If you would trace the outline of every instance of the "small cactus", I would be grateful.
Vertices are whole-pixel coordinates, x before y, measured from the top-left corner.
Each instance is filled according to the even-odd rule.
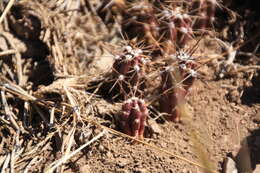
[[[132,46],[125,46],[123,53],[120,55],[115,56],[115,61],[113,65],[113,77],[117,82],[117,84],[120,89],[120,94],[125,95],[125,99],[129,93],[132,92],[134,96],[135,95],[140,95],[140,90],[142,90],[144,76],[143,69],[145,62],[144,56],[142,54],[142,50],[137,48],[133,48]]]
[[[122,130],[122,131],[128,135],[136,137],[143,138],[146,122],[146,120],[148,115],[148,111],[145,103],[144,100],[140,99],[136,97],[132,97],[124,102],[122,106],[122,113],[119,118],[119,123]]]
[[[160,15],[159,15],[163,22],[162,23],[166,24],[166,25],[167,31],[168,34],[166,36],[170,38],[165,38],[171,40],[177,47],[178,48],[184,48],[189,40],[192,38],[193,31],[192,30],[192,23],[191,16],[190,16],[186,13],[179,7],[175,7],[174,9],[165,9],[161,11]]]
[[[181,117],[179,107],[179,105],[187,103],[186,102],[186,96],[189,92],[197,76],[197,74],[195,70],[194,70],[197,66],[195,62],[190,56],[185,53],[181,51],[175,55],[173,56],[177,59],[178,65],[179,67],[175,68],[170,66],[164,68],[163,72],[161,74],[162,81],[160,89],[161,95],[161,97],[159,101],[160,105],[161,111],[167,113],[166,119],[177,122],[180,121]]]
[[[158,44],[156,40],[159,36],[159,24],[155,14],[155,11],[153,5],[147,1],[138,1],[134,3],[133,3],[124,14],[124,19],[122,23],[122,30],[127,34],[128,38],[132,39],[136,37],[140,38],[138,39],[140,40],[144,40],[151,45],[156,44],[154,45],[158,46]]]

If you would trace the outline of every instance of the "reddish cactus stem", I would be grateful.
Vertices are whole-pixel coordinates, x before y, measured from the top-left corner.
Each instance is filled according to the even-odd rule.
[[[122,62],[122,63],[120,67],[118,72],[123,75],[126,75],[130,70],[130,69],[132,62],[130,61],[126,61]]]
[[[206,11],[208,18],[208,19],[209,25],[211,21],[214,20],[215,13],[216,7],[216,0],[208,0],[204,3],[206,3]]]
[[[160,101],[161,111],[166,113],[171,114],[172,108],[173,110],[173,105],[171,101],[172,100],[173,90],[173,79],[171,75],[171,72],[167,70],[165,70],[162,74],[162,82],[161,91],[162,95]]]
[[[201,0],[200,5],[200,10],[201,18],[199,20],[199,28],[203,30],[204,29],[205,29],[211,26],[212,21],[214,20],[216,5],[216,0]]]
[[[166,71],[162,73],[162,87],[161,89],[163,94],[162,95],[161,100],[160,98],[161,111],[167,113],[166,119],[170,121],[179,121],[180,119],[180,113],[178,109],[177,110],[177,105],[182,103],[184,102],[184,98],[186,94],[185,90],[181,88],[175,86],[173,77],[170,71]]]
[[[114,78],[119,81],[120,92],[126,97],[126,93],[127,95],[133,88],[135,89],[134,93],[136,94],[140,94],[140,92],[136,92],[139,86],[137,85],[142,82],[140,81],[144,75],[143,76],[143,72],[142,68],[144,64],[142,60],[143,57],[141,55],[142,51],[138,49],[134,49],[130,46],[126,46],[126,49],[123,55],[116,57],[116,59],[113,65],[113,74]]]
[[[167,68],[166,67],[161,76],[162,80],[161,91],[162,95],[160,99],[160,107],[162,112],[168,113],[167,119],[171,121],[179,121],[180,119],[181,113],[180,106],[178,106],[186,103],[186,98],[185,98],[193,84],[196,78],[196,73],[194,70],[197,66],[197,64],[192,59],[189,55],[184,52],[180,51],[177,55],[173,55],[176,56],[178,60],[179,68],[175,69]]]
[[[186,29],[185,22],[184,23],[181,13],[180,16],[175,18],[174,20],[177,28],[178,28],[178,36],[176,42],[179,48],[180,46],[181,48],[184,47],[183,43],[180,41],[182,41],[182,37],[186,34],[181,30]]]
[[[192,22],[190,18],[187,14],[173,14],[173,15],[168,23],[169,30],[170,34],[170,39],[174,42],[181,48],[183,48],[190,39],[192,34],[192,30],[191,25]],[[168,15],[172,14],[169,12],[170,13],[165,13]]]
[[[172,85],[172,81],[170,80],[173,79],[169,76],[171,75],[170,72],[166,71],[164,71],[161,76],[162,76],[162,82],[161,91],[162,95],[160,99],[160,103],[161,111],[163,112],[170,113],[171,109],[172,109],[170,103],[169,105],[170,97],[169,99],[170,95],[168,92],[172,92],[168,89],[171,89]]]
[[[144,102],[144,101],[134,97],[129,99],[122,105],[122,109],[123,113],[121,114],[119,122],[124,133],[125,133],[131,136],[138,137],[142,138],[143,136],[146,123],[146,120],[148,115],[148,111]]]
[[[147,14],[144,15],[148,15],[148,17],[147,21],[144,22],[148,24],[149,25],[145,25],[143,26],[145,31],[146,32],[152,33],[150,34],[155,38],[157,38],[159,36],[158,29],[159,31],[158,27],[159,28],[158,22],[155,16],[154,15],[155,13],[153,9],[149,11],[148,10]],[[147,27],[148,26],[150,27]]]
[[[142,100],[138,100],[138,104],[141,112],[142,114],[142,115],[140,119],[140,123],[139,134],[137,134],[141,137],[143,137],[144,132],[146,124],[146,120],[148,116],[148,113],[147,106],[146,106],[144,101]]]
[[[131,110],[133,106],[133,103],[129,101],[125,102],[122,106],[122,110],[123,110],[122,114],[120,118],[121,128],[123,129],[124,133],[129,134],[127,135],[132,135],[131,131],[130,126],[128,123],[129,118],[131,115]]]
[[[170,35],[171,40],[175,42],[177,39],[177,30],[175,25],[174,22],[169,22],[168,27],[169,25]]]
[[[141,114],[139,107],[137,103],[137,100],[133,100],[133,105],[131,113],[131,119],[130,121],[132,129],[132,136],[138,136],[139,128],[140,130],[140,123],[141,119],[140,121],[142,115]]]
[[[170,96],[170,101],[169,99],[170,103],[169,101],[171,109],[171,110],[169,114],[171,115],[167,117],[168,120],[178,122],[180,121],[181,114],[179,108],[178,110],[178,105],[183,104],[186,102],[185,97],[187,95],[187,91],[184,89],[179,87],[175,87],[173,90],[173,92]]]

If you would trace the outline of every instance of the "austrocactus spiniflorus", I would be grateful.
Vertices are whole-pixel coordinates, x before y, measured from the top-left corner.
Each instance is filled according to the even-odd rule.
[[[191,16],[186,13],[180,7],[176,7],[172,9],[165,8],[159,13],[161,24],[162,22],[162,26],[165,26],[162,29],[163,33],[165,30],[166,34],[165,37],[174,43],[174,44],[177,48],[183,48],[190,39],[192,39],[192,33],[193,35],[192,26],[192,20]]]
[[[177,67],[169,66],[165,67],[162,72],[161,75],[162,80],[161,83],[160,91],[162,96],[160,98],[160,107],[161,111],[167,113],[166,118],[171,121],[180,121],[181,117],[181,111],[179,105],[185,104],[187,100],[185,98],[190,91],[191,88],[197,76],[197,72],[195,70],[196,66],[197,67],[196,63],[191,56],[190,56],[186,53],[181,51],[177,54],[171,55],[171,58],[175,60],[175,63],[177,63]]]
[[[193,53],[189,52],[190,47],[194,46],[192,42],[197,34],[201,35],[206,33],[205,31],[211,27],[213,23],[217,4],[217,0],[193,0],[173,1],[153,0],[155,1],[141,0],[127,0],[118,2],[123,2],[124,6],[119,6],[116,2],[118,1],[113,1],[118,13],[121,14],[121,20],[118,21],[121,26],[122,33],[129,39],[134,39],[150,49],[149,54],[144,53],[141,49],[136,48],[132,45],[125,46],[123,53],[116,56],[113,66],[112,75],[115,81],[113,88],[117,86],[119,94],[123,96],[123,100],[128,100],[123,103],[120,125],[122,129],[126,134],[134,136],[139,136],[143,134],[144,126],[146,118],[142,118],[140,109],[144,107],[139,100],[146,97],[145,88],[148,87],[146,83],[150,75],[153,71],[145,70],[144,66],[148,67],[161,61],[160,68],[155,69],[160,77],[160,82],[154,81],[160,83],[158,95],[160,95],[158,100],[160,109],[164,114],[167,120],[176,122],[181,120],[182,105],[186,105],[187,97],[190,92],[196,78],[198,65],[196,58],[192,56]],[[139,121],[140,127],[135,126],[134,121]],[[146,62],[148,56],[151,61]],[[111,6],[113,6],[112,1],[109,1]],[[145,117],[149,114],[146,110]],[[127,98],[134,97],[131,99]]]
[[[144,81],[144,72],[143,68],[146,62],[145,58],[141,49],[128,45],[129,46],[125,46],[123,52],[119,55],[115,55],[115,60],[113,65],[112,74],[114,80],[116,81],[114,85],[118,88],[121,95],[125,98],[129,95],[139,96],[144,86],[143,79]]]
[[[122,113],[119,118],[119,121],[122,131],[128,135],[141,138],[143,137],[145,127],[146,123],[146,120],[148,116],[148,110],[144,101],[145,100],[140,99],[136,97],[132,97],[124,102],[122,106]]]

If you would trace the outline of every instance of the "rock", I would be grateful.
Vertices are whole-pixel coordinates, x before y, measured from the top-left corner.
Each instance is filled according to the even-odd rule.
[[[256,167],[254,171],[252,172],[255,173],[260,173],[260,164],[256,165]]]
[[[120,158],[118,159],[117,160],[117,164],[116,165],[120,168],[124,168],[128,163],[129,165],[129,160],[128,159]]]
[[[156,123],[157,122],[151,119],[150,120],[149,118],[148,123],[153,133],[160,134],[161,134],[162,131],[160,126]]]
[[[91,66],[95,67],[93,68],[98,70],[94,70],[94,73],[103,73],[107,72],[107,70],[112,68],[114,60],[114,56],[108,52],[106,50],[102,55],[95,58],[95,59],[91,65]]]
[[[224,164],[223,173],[238,173],[238,171],[236,167],[236,162],[235,164],[234,160],[229,157],[227,157],[224,162]]]

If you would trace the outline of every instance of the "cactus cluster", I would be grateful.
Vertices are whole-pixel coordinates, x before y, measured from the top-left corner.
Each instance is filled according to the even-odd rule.
[[[211,27],[214,20],[215,11],[217,4],[217,0],[192,0],[172,1],[156,0],[150,1],[146,0],[134,1],[136,0],[115,1],[111,1],[105,1],[102,7],[108,6],[113,7],[113,12],[118,12],[121,16],[120,22],[122,31],[129,40],[134,39],[142,43],[151,48],[150,54],[146,54],[140,49],[132,45],[125,46],[121,54],[115,56],[112,75],[115,81],[120,94],[124,96],[124,102],[122,108],[121,118],[119,118],[119,123],[122,129],[126,134],[134,136],[143,136],[145,123],[148,115],[146,104],[144,102],[144,90],[146,87],[146,79],[149,72],[143,68],[146,66],[153,66],[145,60],[148,55],[152,61],[161,61],[163,65],[159,70],[160,78],[160,85],[158,89],[160,97],[157,99],[160,108],[160,112],[164,113],[166,119],[170,121],[180,121],[181,117],[181,106],[187,102],[187,97],[197,76],[197,70],[198,64],[189,49],[191,45],[190,42],[196,35],[201,34]],[[102,8],[102,16],[107,12],[112,8]]]

